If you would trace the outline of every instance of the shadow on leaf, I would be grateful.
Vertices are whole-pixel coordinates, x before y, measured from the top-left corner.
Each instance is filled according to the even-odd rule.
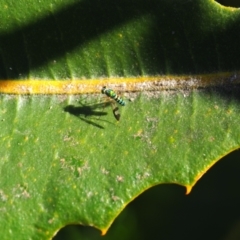
[[[81,103],[82,106],[79,106],[69,105],[64,108],[64,111],[69,113],[77,117],[83,121],[89,124],[99,128],[104,129],[104,127],[92,120],[104,121],[110,123],[112,122],[100,119],[101,116],[103,116],[107,115],[107,112],[101,111],[97,111],[94,109],[103,108],[111,104],[107,102],[106,103],[102,103],[91,105],[85,105]],[[92,117],[91,120],[86,118],[88,117]]]

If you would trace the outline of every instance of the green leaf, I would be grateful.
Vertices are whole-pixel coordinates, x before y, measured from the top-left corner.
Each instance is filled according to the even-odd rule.
[[[38,3],[34,1],[22,2],[0,1],[1,29],[0,47],[1,51],[0,86],[1,161],[0,200],[0,232],[4,239],[49,239],[64,225],[72,223],[94,226],[105,233],[115,218],[130,201],[150,187],[162,183],[175,183],[186,186],[188,193],[199,178],[219,159],[240,145],[239,132],[239,82],[240,50],[239,11],[229,8],[225,8],[213,1],[134,1],[55,1],[44,0]],[[113,109],[116,103],[102,94],[100,89],[105,85],[121,92],[121,96],[126,102],[126,106],[119,106],[120,122],[114,118]],[[66,86],[64,80],[78,80],[72,82]],[[79,95],[71,95],[71,93],[86,93]],[[59,86],[60,91],[52,90]]]

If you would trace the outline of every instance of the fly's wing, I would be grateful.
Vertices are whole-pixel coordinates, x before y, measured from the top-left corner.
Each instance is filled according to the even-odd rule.
[[[120,114],[119,109],[116,103],[117,102],[112,102],[111,107],[112,105],[113,113],[113,114],[116,120],[119,121],[120,119]]]

